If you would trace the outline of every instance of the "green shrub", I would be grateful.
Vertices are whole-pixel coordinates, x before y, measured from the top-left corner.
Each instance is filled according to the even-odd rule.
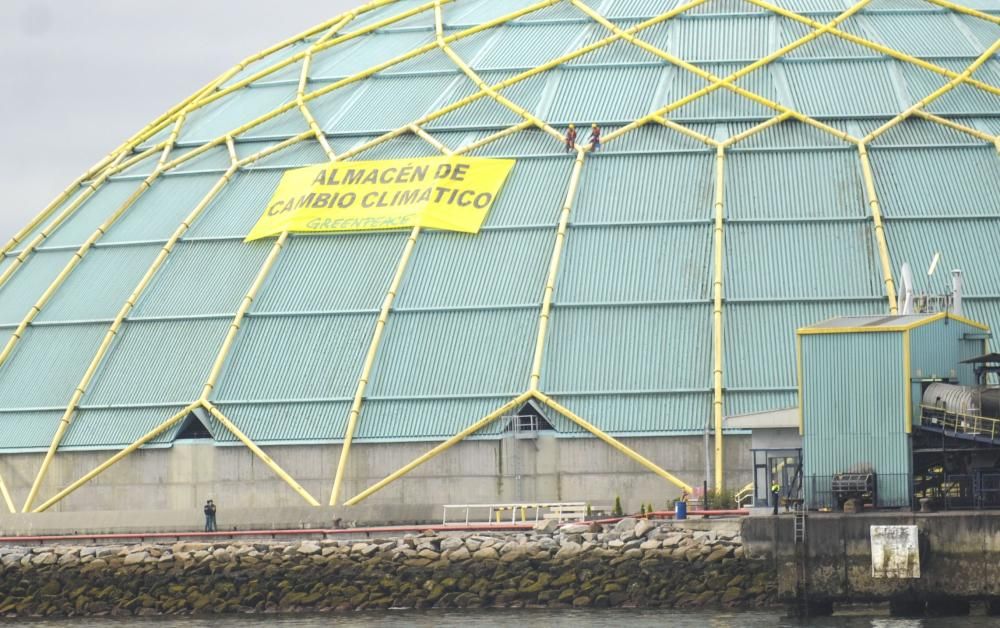
[[[620,496],[616,496],[612,513],[613,516],[617,517],[621,517],[624,513],[622,508]]]

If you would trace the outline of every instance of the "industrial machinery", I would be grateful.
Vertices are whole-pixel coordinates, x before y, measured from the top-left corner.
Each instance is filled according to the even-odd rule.
[[[877,505],[877,489],[876,474],[872,472],[852,472],[833,475],[831,486],[831,490],[837,505],[837,509],[847,512],[860,512],[864,504]]]

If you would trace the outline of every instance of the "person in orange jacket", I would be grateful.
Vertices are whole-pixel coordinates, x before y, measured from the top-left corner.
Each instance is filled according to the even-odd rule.
[[[601,131],[599,126],[595,123],[591,125],[590,143],[594,152],[599,151],[601,144]]]
[[[566,152],[572,152],[576,150],[576,146],[577,132],[574,124],[570,123],[565,138]]]

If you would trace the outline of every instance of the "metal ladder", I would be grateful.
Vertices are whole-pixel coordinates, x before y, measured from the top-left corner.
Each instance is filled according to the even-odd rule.
[[[804,543],[806,532],[806,510],[803,503],[796,503],[794,507],[794,540],[796,544]]]

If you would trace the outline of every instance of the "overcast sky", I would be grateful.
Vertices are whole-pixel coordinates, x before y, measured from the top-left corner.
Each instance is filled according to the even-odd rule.
[[[0,155],[0,245],[26,223],[72,181],[137,130],[248,55],[361,4],[364,0],[171,0],[167,2],[121,0],[0,0],[0,137],[4,143]]]

